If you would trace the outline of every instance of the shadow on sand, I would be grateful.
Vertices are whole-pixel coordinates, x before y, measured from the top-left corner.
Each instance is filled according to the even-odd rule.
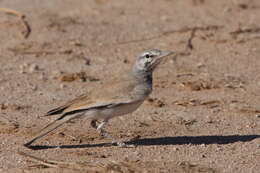
[[[216,135],[212,136],[185,136],[167,137],[147,138],[143,139],[139,139],[127,142],[125,143],[128,144],[132,144],[138,146],[142,146],[163,145],[177,145],[192,144],[196,145],[203,144],[209,145],[210,144],[228,144],[238,142],[245,142],[253,140],[257,138],[260,138],[260,135],[235,135],[221,136]],[[98,144],[89,144],[71,145],[51,146],[43,145],[39,145],[31,146],[28,148],[35,150],[49,149],[56,148],[68,149],[73,148],[83,148],[98,147],[111,146],[111,144],[109,143],[102,143]]]

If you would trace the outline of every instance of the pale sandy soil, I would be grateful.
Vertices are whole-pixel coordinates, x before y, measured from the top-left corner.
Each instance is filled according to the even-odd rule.
[[[25,29],[18,17],[0,13],[0,172],[148,172],[230,172],[257,173],[260,169],[260,19],[260,0],[133,0],[129,1],[117,0],[0,0],[0,7],[10,8],[25,14],[32,31],[26,40],[21,33]],[[85,92],[93,90],[113,77],[117,77],[126,68],[130,67],[136,55],[142,51],[151,48],[156,48],[181,52],[176,58],[172,57],[158,68],[154,77],[154,91],[149,100],[131,115],[113,119],[107,128],[115,138],[137,145],[135,148],[121,148],[106,145],[110,141],[100,137],[90,126],[88,121],[76,121],[67,124],[55,132],[38,141],[33,149],[23,147],[23,143],[55,117],[41,117],[45,112],[68,101]],[[45,166],[19,154],[20,151],[45,159],[68,162]]]

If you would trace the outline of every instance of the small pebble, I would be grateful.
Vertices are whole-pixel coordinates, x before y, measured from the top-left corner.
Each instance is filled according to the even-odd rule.
[[[256,118],[260,118],[260,114],[258,114],[257,113]]]
[[[22,69],[18,71],[20,72],[18,73],[22,74],[27,73]]]
[[[44,74],[40,74],[39,77],[40,80],[45,80],[45,78]]]
[[[35,64],[32,64],[29,69],[29,72],[32,73],[39,70],[39,66]]]
[[[175,148],[174,146],[173,151],[178,151],[179,150],[176,146]]]
[[[202,68],[206,67],[206,65],[202,63],[198,63],[197,66],[197,68]]]
[[[32,90],[35,91],[39,88],[35,85],[35,86],[32,87]]]
[[[160,20],[165,21],[169,21],[169,17],[164,15],[165,16],[161,16],[160,19]]]
[[[66,87],[66,85],[64,84],[60,84],[60,88],[62,89]]]

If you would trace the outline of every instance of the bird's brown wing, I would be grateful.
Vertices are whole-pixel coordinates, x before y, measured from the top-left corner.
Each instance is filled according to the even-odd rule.
[[[56,108],[52,109],[45,114],[45,116],[55,115],[58,114],[62,114],[64,111],[66,109],[70,106],[74,104],[75,103],[80,102],[82,100],[88,100],[88,97],[90,96],[86,95],[80,95],[80,96],[70,101],[63,105]]]
[[[67,114],[75,112],[83,111],[92,108],[96,108],[106,106],[110,106],[115,105],[121,103],[128,103],[134,100],[133,99],[131,93],[131,92],[136,85],[136,81],[134,80],[130,77],[129,77],[125,79],[120,81],[115,80],[106,85],[106,87],[98,88],[89,93],[85,95],[82,95],[75,99],[69,102],[64,105],[57,108],[51,110],[46,114],[47,116],[51,115],[60,114]]]

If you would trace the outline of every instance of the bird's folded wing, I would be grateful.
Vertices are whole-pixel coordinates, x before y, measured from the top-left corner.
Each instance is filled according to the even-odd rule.
[[[94,100],[85,96],[83,97],[81,97],[69,102],[66,104],[57,108],[53,109],[48,112],[47,112],[46,116],[50,115],[61,114],[69,114],[84,111],[90,109],[98,108],[103,107],[107,107],[107,108],[119,105],[120,104],[130,103],[134,101],[134,100],[129,97],[123,96],[125,97],[116,96],[112,97],[108,97],[98,98]]]
[[[64,111],[65,112],[69,112],[77,110],[85,110],[93,108],[104,107],[111,107],[115,106],[119,104],[123,104],[132,102],[133,100],[130,99],[125,97],[115,97],[113,98],[103,98],[92,100],[87,100],[89,101],[82,100],[74,103],[67,107]]]
[[[64,105],[54,109],[50,110],[46,115],[65,114],[69,113],[69,112],[85,110],[93,108],[110,106],[109,107],[121,104],[133,102],[135,100],[132,96],[131,92],[136,85],[136,81],[135,81],[130,78],[127,78],[129,79],[119,82],[115,82],[111,84],[106,87],[100,88],[98,88],[91,92],[85,95],[82,95]]]

